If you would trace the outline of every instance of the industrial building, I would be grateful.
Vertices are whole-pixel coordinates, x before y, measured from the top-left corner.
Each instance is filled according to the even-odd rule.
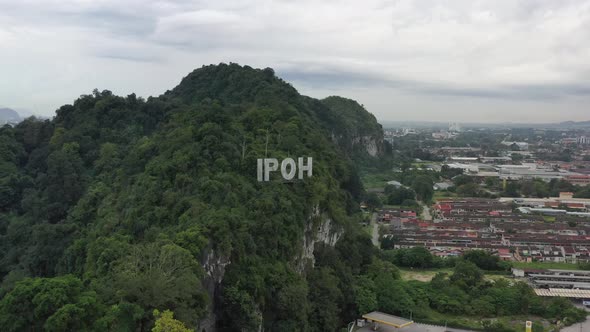
[[[551,269],[524,269],[512,268],[513,276],[520,278],[526,278],[527,282],[534,288],[540,290],[547,290],[542,292],[543,296],[560,296],[565,295],[559,290],[570,290],[566,297],[575,297],[586,298],[590,293],[590,271],[569,270]],[[577,291],[584,291],[582,292],[575,292]]]

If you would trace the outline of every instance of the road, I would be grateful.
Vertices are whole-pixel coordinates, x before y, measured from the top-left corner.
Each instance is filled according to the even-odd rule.
[[[418,201],[418,202],[421,206],[423,210],[422,216],[424,221],[432,221],[432,219],[433,219],[429,209],[429,206],[425,205],[422,201]]]
[[[590,323],[587,318],[587,320],[585,322],[579,323],[566,327],[560,329],[560,332],[578,332],[583,331],[581,332],[588,331],[587,328],[590,328]]]
[[[373,213],[371,219],[370,224],[372,227],[372,241],[373,245],[379,248],[380,248],[379,235],[379,227],[377,221],[378,214],[377,213]]]
[[[446,329],[442,326],[437,326],[425,324],[414,323],[408,326],[399,329],[380,324],[378,331],[383,332],[475,332],[472,330],[467,330],[451,328],[446,328]],[[361,328],[357,329],[356,332],[373,332],[372,325]]]

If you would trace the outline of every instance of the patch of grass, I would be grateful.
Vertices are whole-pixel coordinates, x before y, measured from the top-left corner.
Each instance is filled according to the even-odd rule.
[[[363,184],[366,189],[375,188],[384,188],[389,181],[395,180],[397,181],[399,179],[400,173],[392,171],[371,172],[363,171],[361,174],[361,180]]]
[[[540,317],[529,315],[514,315],[494,317],[463,316],[458,316],[440,313],[429,309],[427,316],[429,317],[422,319],[418,318],[414,321],[435,325],[444,326],[445,322],[448,324],[448,327],[464,328],[483,331],[482,320],[493,320],[498,321],[503,324],[503,325],[516,331],[524,331],[525,322],[528,320],[532,320],[534,325],[539,325],[543,326],[545,331],[556,326],[547,320]]]
[[[447,323],[449,327],[463,328],[467,329],[482,330],[481,322],[478,318],[474,317],[461,316],[457,316],[449,314],[444,314],[433,310],[429,310],[425,313],[427,314],[427,318],[423,318],[415,317],[414,320],[419,323],[429,324],[443,326]]]
[[[416,269],[400,268],[400,271],[402,279],[407,281],[412,280],[427,282],[431,281],[434,276],[439,272],[446,273],[450,276],[453,272],[452,268],[426,269]],[[487,280],[494,281],[502,279],[506,279],[511,280],[507,276],[498,274],[488,274],[484,272],[484,278]]]
[[[513,267],[518,268],[542,269],[557,269],[576,270],[580,270],[577,264],[568,263],[554,262],[512,262]]]
[[[507,280],[512,283],[514,280],[505,275],[493,274],[488,274],[484,273],[484,279],[489,280],[487,281],[492,281],[503,280],[501,279]]]
[[[401,276],[403,280],[415,280],[425,282],[429,282],[437,273],[441,272],[451,274],[453,270],[449,268],[431,269],[415,269],[401,268],[400,270]]]
[[[434,193],[433,200],[447,198],[452,198],[457,197],[459,196],[455,193],[450,192],[446,191],[435,191]]]
[[[523,331],[527,320],[533,321],[533,326],[543,326],[544,330],[551,328],[555,328],[556,326],[546,319],[537,316],[525,315],[518,315],[514,316],[501,316],[496,319],[505,326],[511,328],[516,331]]]
[[[556,221],[556,217],[554,216],[543,216],[543,219],[547,222],[554,222]]]

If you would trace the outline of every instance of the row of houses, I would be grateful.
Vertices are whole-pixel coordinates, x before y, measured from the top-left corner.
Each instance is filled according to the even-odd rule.
[[[475,198],[442,199],[434,205],[433,214],[434,218],[433,222],[426,222],[404,211],[382,211],[379,218],[388,231],[386,236],[394,238],[395,248],[407,248],[417,246],[427,247],[433,254],[441,257],[458,255],[466,250],[473,249],[487,250],[506,260],[527,261],[576,262],[590,260],[588,252],[590,245],[590,219],[572,216],[563,216],[549,222],[541,215],[531,214],[522,214],[512,211],[512,203],[491,199]]]
[[[515,260],[525,262],[552,262],[569,263],[586,262],[590,261],[590,257],[589,246],[577,246],[573,245],[571,246],[526,246],[518,248],[514,253]]]
[[[492,199],[474,198],[460,198],[456,199],[444,199],[438,200],[434,207],[434,211],[442,215],[446,214],[449,215],[461,215],[477,213],[488,213],[492,212],[501,213],[508,213],[512,212],[512,208],[511,204]]]
[[[480,249],[488,251],[498,255],[501,259],[528,262],[561,262],[574,263],[590,261],[589,251],[590,247],[590,240],[586,237],[579,237],[557,236],[550,238],[543,238],[527,236],[520,236],[511,239],[502,235],[483,235],[467,232],[425,232],[404,230],[404,231],[386,235],[394,238],[395,248],[409,248],[419,246],[425,247],[438,256],[456,256],[466,250]]]

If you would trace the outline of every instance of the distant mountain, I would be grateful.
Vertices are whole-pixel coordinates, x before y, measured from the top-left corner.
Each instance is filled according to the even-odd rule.
[[[19,113],[18,113],[12,109],[8,108],[0,108],[0,124],[11,123],[17,123],[21,121],[21,117],[20,117]]]
[[[578,122],[572,121],[565,121],[567,122],[562,122],[556,125],[559,126],[563,127],[582,128],[586,128],[590,127],[590,121],[582,121]]]

